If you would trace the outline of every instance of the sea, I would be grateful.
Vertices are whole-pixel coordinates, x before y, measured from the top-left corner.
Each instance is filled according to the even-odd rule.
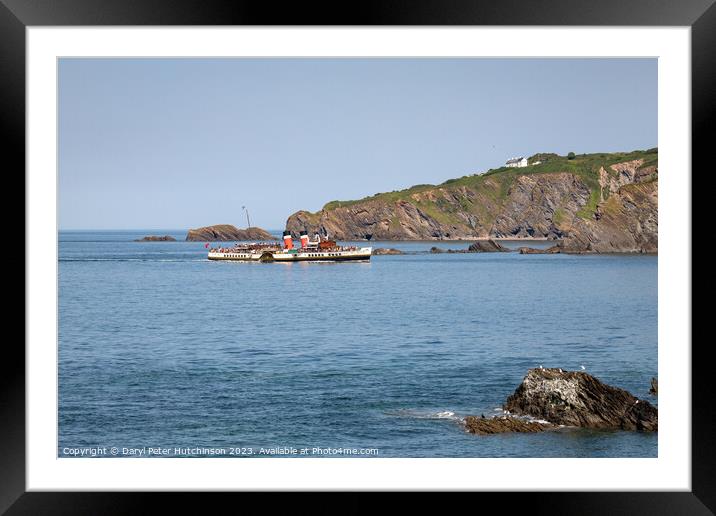
[[[502,403],[518,386],[529,369],[542,366],[582,371],[656,404],[657,399],[648,393],[651,378],[657,376],[657,257],[645,255],[522,255],[518,253],[435,254],[429,248],[466,249],[470,242],[357,242],[361,245],[398,248],[407,254],[375,256],[368,262],[318,263],[256,263],[208,261],[204,242],[185,242],[186,230],[131,230],[123,231],[63,231],[59,232],[58,457],[80,456],[83,450],[102,450],[98,456],[191,457],[311,457],[316,458],[439,457],[658,457],[657,433],[582,430],[479,436],[467,433],[461,422],[466,415],[502,415]],[[174,236],[177,242],[134,242],[149,234]],[[527,242],[531,247],[546,247],[547,242]],[[503,242],[513,248],[525,243]]]

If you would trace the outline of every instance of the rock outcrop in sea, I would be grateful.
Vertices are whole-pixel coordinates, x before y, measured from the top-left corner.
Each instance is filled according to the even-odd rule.
[[[491,239],[486,240],[479,240],[475,242],[468,247],[468,252],[509,252],[510,250],[499,243]]]
[[[150,236],[146,236],[140,239],[136,239],[133,241],[138,242],[146,242],[167,241],[175,241],[177,240],[173,237],[168,235],[162,236],[156,236],[152,235]]]
[[[498,416],[489,418],[474,416],[467,416],[464,421],[465,427],[468,432],[480,435],[486,435],[509,432],[525,432],[529,433],[536,432],[540,432],[554,428],[557,426],[541,421],[532,421],[509,416]]]
[[[510,252],[510,250],[499,243],[489,239],[485,240],[479,240],[472,244],[466,249],[443,249],[435,246],[430,248],[429,252],[434,254],[441,253],[461,254],[468,253],[499,252]]]
[[[259,241],[278,240],[264,229],[257,227],[250,227],[246,229],[239,229],[232,225],[228,224],[220,224],[194,229],[190,229],[187,234],[186,241]]]
[[[565,371],[555,368],[530,369],[520,385],[513,394],[509,396],[503,406],[506,415],[491,417],[466,416],[464,423],[467,431],[482,435],[505,432],[535,432],[566,427],[645,431],[658,431],[658,409],[646,400],[638,399],[625,390],[605,384],[593,376],[583,371]]]
[[[658,249],[658,150],[652,149],[645,151],[579,155],[573,159],[553,154],[534,155],[525,168],[502,168],[446,181],[439,185],[418,185],[405,190],[377,194],[360,200],[328,202],[319,212],[298,211],[288,218],[286,228],[296,237],[303,228],[312,233],[322,230],[338,240],[467,240],[491,238],[544,238],[562,241],[561,252],[574,253],[656,253]]]
[[[521,254],[557,254],[561,252],[561,248],[558,244],[545,249],[540,249],[528,247],[519,247],[517,251]]]
[[[528,416],[560,425],[600,429],[614,429],[648,431],[656,431],[658,427],[658,409],[645,400],[640,400],[625,390],[605,384],[593,376],[583,371],[565,371],[553,368],[545,369],[530,369],[517,390],[507,398],[503,408],[512,414]]]

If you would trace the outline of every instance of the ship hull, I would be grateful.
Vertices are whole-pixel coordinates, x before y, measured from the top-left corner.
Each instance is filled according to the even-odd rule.
[[[262,253],[254,253],[210,252],[208,256],[208,260],[225,261],[279,262],[296,262],[307,261],[312,262],[321,261],[332,262],[355,261],[367,261],[371,259],[372,249],[371,247],[348,251],[326,251],[298,252],[292,253],[281,251],[265,251]]]
[[[260,261],[261,255],[256,254],[242,253],[208,253],[208,260],[221,261]]]
[[[312,253],[298,253],[294,254],[282,253],[274,253],[273,255],[274,261],[279,262],[317,261],[330,261],[334,262],[343,261],[351,261],[370,260],[371,255],[371,251],[354,251],[356,252]]]

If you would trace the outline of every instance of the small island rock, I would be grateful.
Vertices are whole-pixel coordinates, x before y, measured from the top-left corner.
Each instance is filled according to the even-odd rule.
[[[172,242],[177,240],[174,237],[167,235],[163,236],[146,236],[140,239],[133,240],[136,242],[145,242],[166,241],[170,241]]]
[[[525,415],[549,421],[554,424],[589,428],[649,431],[658,431],[658,410],[647,401],[638,399],[625,390],[607,385],[593,376],[582,371],[571,372],[553,368],[547,369],[530,369],[520,385],[513,394],[508,397],[503,408],[513,414]]]
[[[539,249],[528,247],[519,247],[518,250],[520,254],[557,254],[561,252],[561,249],[559,245],[555,245],[545,249]]]
[[[472,244],[468,248],[468,252],[507,252],[510,250],[505,247],[491,239],[486,240],[479,240]]]
[[[220,224],[194,229],[190,229],[187,234],[186,241],[258,241],[277,240],[275,237],[262,228],[254,227],[250,227],[246,229],[239,229],[232,225],[228,224]]]
[[[439,253],[462,254],[468,253],[491,252],[509,252],[509,249],[492,240],[481,240],[472,244],[466,249],[444,249],[436,247],[431,247],[430,253]]]

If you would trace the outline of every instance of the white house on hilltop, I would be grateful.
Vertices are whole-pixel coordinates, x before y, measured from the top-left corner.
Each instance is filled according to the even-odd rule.
[[[528,161],[527,158],[521,157],[516,157],[509,159],[505,162],[507,167],[516,168],[526,167],[528,165]]]

